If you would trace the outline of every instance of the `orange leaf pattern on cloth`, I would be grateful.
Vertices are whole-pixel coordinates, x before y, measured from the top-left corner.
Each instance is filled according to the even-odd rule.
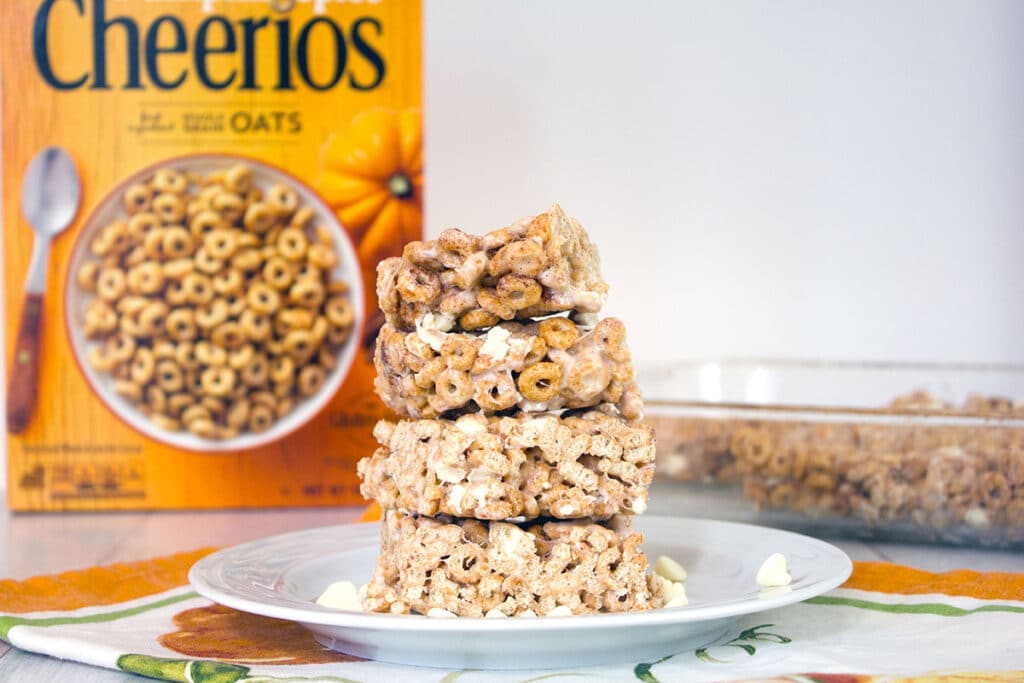
[[[1024,575],[1007,573],[982,573],[970,570],[958,570],[942,573],[933,573],[909,567],[883,562],[855,562],[855,569],[850,578],[842,587],[870,591],[895,594],[921,594],[936,593],[985,599],[1024,600]]]
[[[188,571],[195,562],[216,550],[214,547],[142,561],[101,566],[54,575],[34,577],[24,581],[0,580],[0,610],[9,613],[22,613],[40,611],[72,610],[92,606],[110,605],[147,596],[187,584]]]
[[[381,520],[382,511],[378,503],[373,501],[367,508],[359,520],[361,522],[371,522]]]
[[[250,614],[215,604],[210,606],[186,610],[175,615],[173,621],[178,630],[160,636],[159,641],[164,647],[192,658],[213,659],[239,664],[306,664],[363,661],[359,658],[326,649],[315,640],[309,631],[297,623]]]

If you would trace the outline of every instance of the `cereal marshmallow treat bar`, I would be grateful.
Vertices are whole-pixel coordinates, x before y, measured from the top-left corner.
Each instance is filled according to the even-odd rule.
[[[492,412],[518,408],[525,412],[540,412],[570,408],[585,408],[604,403],[613,403],[626,419],[641,418],[642,406],[629,351],[625,343],[625,326],[617,319],[605,318],[589,331],[566,318],[551,318],[531,323],[503,322],[483,334],[468,332],[447,332],[435,326],[429,315],[419,322],[416,332],[401,332],[386,323],[378,336],[375,363],[378,373],[375,383],[378,395],[397,413],[414,417],[435,417],[446,412],[467,407]]]
[[[618,516],[602,524],[587,520],[553,521],[526,526],[507,523],[443,517],[416,517],[388,510],[383,519],[382,552],[362,606],[369,611],[399,613],[414,611],[427,615],[438,609],[457,616],[536,616],[641,610],[658,607],[663,603],[662,584],[647,575],[647,560],[640,548],[642,535],[631,531],[628,517]]]
[[[442,233],[436,241],[413,242],[406,245],[403,256],[383,260],[378,267],[377,290],[381,308],[394,329],[413,330],[418,320],[428,313],[438,313],[450,318],[455,329],[472,330],[490,327],[502,320],[525,319],[566,311],[597,313],[607,298],[607,285],[600,276],[597,251],[580,224],[555,204],[548,211],[479,237],[453,228]]]
[[[359,462],[363,496],[378,500],[384,508],[409,510],[421,515],[445,514],[487,520],[547,517],[563,518],[606,517],[620,513],[642,513],[647,507],[647,490],[654,473],[654,434],[649,427],[595,410],[561,419],[552,415],[505,417],[464,415],[456,420],[405,420],[398,422],[379,421],[374,433],[381,446],[372,457]]]

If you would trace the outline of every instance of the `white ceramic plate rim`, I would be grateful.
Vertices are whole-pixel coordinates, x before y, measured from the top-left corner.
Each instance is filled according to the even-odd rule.
[[[674,624],[734,617],[759,612],[800,602],[827,592],[845,582],[852,572],[852,562],[847,555],[830,543],[792,532],[753,525],[704,519],[670,518],[677,524],[713,525],[722,533],[741,530],[778,538],[780,546],[785,540],[816,550],[838,563],[835,572],[808,582],[795,581],[788,592],[766,592],[753,599],[741,599],[703,606],[691,606],[614,614],[575,615],[567,617],[489,619],[468,617],[446,618],[339,611],[283,596],[271,587],[260,586],[266,593],[266,600],[254,600],[239,594],[228,585],[217,585],[206,578],[214,575],[216,569],[262,545],[271,550],[277,542],[294,539],[298,534],[343,534],[348,543],[379,544],[380,522],[320,528],[278,535],[242,544],[216,552],[198,561],[189,571],[189,582],[199,594],[220,604],[246,612],[309,624],[387,631],[416,631],[494,633],[517,631],[563,631],[567,629],[604,629],[616,626]],[[666,518],[647,516],[652,522]]]
[[[132,173],[104,195],[87,216],[78,233],[67,265],[64,298],[65,325],[72,352],[83,375],[94,392],[121,421],[148,437],[165,444],[196,452],[221,452],[257,448],[274,442],[300,428],[321,411],[336,393],[349,373],[362,332],[364,306],[362,280],[358,259],[350,238],[335,214],[312,188],[286,171],[259,160],[239,155],[215,153],[197,153],[164,159]],[[316,395],[297,403],[294,409],[264,432],[242,434],[232,439],[208,440],[184,431],[172,432],[159,428],[129,402],[114,392],[112,377],[95,371],[87,362],[86,353],[95,343],[85,338],[81,323],[87,303],[95,296],[78,289],[75,277],[93,235],[110,219],[124,215],[120,200],[127,185],[153,174],[157,169],[168,166],[183,167],[193,164],[189,170],[205,170],[224,167],[240,161],[251,166],[258,181],[262,183],[283,183],[295,188],[305,204],[315,209],[317,222],[330,232],[339,261],[333,272],[336,276],[344,278],[350,287],[350,298],[355,315],[355,329],[338,354],[337,363]]]

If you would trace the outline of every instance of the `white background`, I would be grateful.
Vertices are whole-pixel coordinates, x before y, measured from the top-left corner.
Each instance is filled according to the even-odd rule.
[[[1024,2],[977,0],[820,0],[640,2],[586,0],[493,2],[426,0],[427,230],[431,236],[452,225],[483,232],[557,202],[583,221],[600,247],[606,279],[613,285],[607,312],[625,319],[637,365],[675,359],[738,356],[891,360],[1024,362],[1024,266]]]
[[[601,248],[605,276],[612,288],[607,312],[624,317],[638,362],[725,356],[1003,362],[1024,360],[1024,267],[1024,3],[976,1],[701,1],[673,2],[577,1],[483,3],[470,1],[426,3],[428,233],[453,225],[480,232],[557,202],[582,221]]]

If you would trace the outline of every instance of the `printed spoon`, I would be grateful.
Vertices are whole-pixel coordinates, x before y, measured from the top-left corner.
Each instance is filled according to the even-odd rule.
[[[39,388],[39,350],[43,303],[47,282],[49,248],[51,240],[70,225],[77,212],[81,197],[81,183],[75,164],[67,152],[61,147],[49,147],[40,151],[29,164],[22,183],[21,202],[22,212],[35,233],[30,264],[26,280],[23,307],[11,365],[10,382],[7,397],[7,424],[9,433],[18,434],[26,429],[35,411]]]

